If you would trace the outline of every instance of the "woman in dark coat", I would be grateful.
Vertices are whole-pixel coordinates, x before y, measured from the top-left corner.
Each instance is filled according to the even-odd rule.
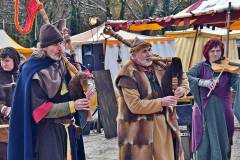
[[[220,40],[214,39],[210,39],[205,45],[203,50],[203,54],[206,59],[204,62],[197,64],[189,70],[188,76],[191,92],[194,96],[195,102],[193,110],[193,120],[192,141],[193,159],[200,160],[229,160],[231,155],[231,149],[234,127],[234,120],[232,106],[233,108],[233,101],[231,93],[231,88],[233,88],[239,96],[239,88],[240,83],[238,74],[232,74],[227,72],[223,72],[219,79],[220,80],[216,80],[220,73],[214,72],[212,68],[212,63],[219,63],[222,58],[223,60],[224,48],[223,44]],[[237,95],[234,103],[235,106],[239,105],[239,97]],[[213,90],[209,96],[207,96],[210,90]]]
[[[8,128],[7,130],[6,124],[8,124],[10,111],[11,111],[11,108],[13,93],[18,72],[18,67],[20,62],[20,58],[19,54],[15,49],[11,47],[4,48],[0,56],[1,63],[0,68],[0,118],[0,127],[1,125],[0,132],[0,160],[6,160],[7,154],[8,133]]]

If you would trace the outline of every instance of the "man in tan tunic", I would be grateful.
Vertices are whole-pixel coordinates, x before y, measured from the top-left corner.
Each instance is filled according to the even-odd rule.
[[[171,95],[166,95],[165,91],[171,87],[171,81],[170,86],[166,87],[164,77],[166,70],[165,66],[149,59],[154,55],[151,51],[151,44],[135,38],[132,45],[131,51],[131,58],[123,67],[120,71],[116,79],[116,85],[119,90],[120,95],[118,99],[119,109],[117,121],[118,125],[119,151],[119,160],[172,160],[176,159],[180,160],[185,158],[182,151],[175,109],[168,106],[176,106],[178,98],[185,96],[189,91],[189,87],[186,75],[181,75],[178,87],[175,90]]]

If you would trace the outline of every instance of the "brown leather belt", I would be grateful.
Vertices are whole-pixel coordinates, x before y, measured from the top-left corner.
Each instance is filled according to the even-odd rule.
[[[45,122],[49,123],[64,124],[73,124],[74,121],[72,119],[66,118],[46,118],[40,121],[42,123],[47,123]]]
[[[56,118],[54,119],[45,119],[44,118],[45,122],[50,122],[58,124],[64,124],[62,125],[67,124],[71,124],[75,126],[74,133],[75,131],[75,137],[76,139],[80,139],[83,131],[81,130],[83,129],[73,124],[74,120],[73,119],[65,118]]]
[[[52,119],[52,122],[60,124],[72,124],[74,121],[71,119],[65,119],[55,118],[57,119]]]
[[[73,124],[74,120],[72,119],[68,119],[64,118],[66,119],[56,118],[58,119],[53,119],[53,122],[59,124]],[[75,137],[76,139],[80,139],[82,134],[82,129],[80,127],[76,126],[75,127],[75,131],[74,129],[75,133]]]

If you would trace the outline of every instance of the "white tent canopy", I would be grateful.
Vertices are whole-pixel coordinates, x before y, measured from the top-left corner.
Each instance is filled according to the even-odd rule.
[[[174,18],[178,18],[182,17],[186,18],[187,17],[192,17],[194,15],[203,15],[207,14],[216,13],[222,12],[228,9],[229,2],[231,2],[231,8],[234,10],[239,10],[240,8],[240,1],[238,0],[205,0],[203,1],[195,2],[200,4],[200,5],[190,13],[186,12],[189,8],[189,7],[175,15],[173,15]]]
[[[129,52],[129,48],[126,46],[121,42],[103,33],[104,25],[102,25],[98,27],[93,29],[71,37],[72,42],[76,49],[76,52],[78,56],[80,61],[82,62],[82,46],[83,44],[100,43],[106,44],[105,55],[104,67],[105,69],[109,69],[113,80],[118,71],[122,66],[129,58],[130,56]],[[175,51],[175,43],[173,38],[165,37],[158,37],[146,36],[128,32],[124,31],[123,31],[116,32],[125,39],[129,41],[133,40],[136,36],[141,39],[143,39],[148,42],[152,44],[152,48],[153,52],[161,56],[166,57],[171,57],[176,56]],[[123,63],[119,64],[117,61],[118,57],[118,54],[121,58]]]
[[[103,31],[105,26],[104,24],[100,26],[87,31],[71,37],[72,43],[75,45],[87,44],[97,42],[101,42],[105,41],[106,38],[109,44],[111,42],[114,43],[122,43],[120,42],[114,38],[110,36],[103,33]],[[120,31],[116,32],[125,39],[128,40],[133,40],[136,36],[141,39],[145,39],[156,40],[156,41],[160,39],[164,40],[164,37],[155,37],[142,35],[128,32],[120,30]]]

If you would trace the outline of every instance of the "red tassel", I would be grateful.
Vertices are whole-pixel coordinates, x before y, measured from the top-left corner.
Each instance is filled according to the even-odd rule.
[[[30,2],[28,2],[28,0],[25,1],[26,10],[27,12],[27,16],[28,16],[25,23],[25,28],[23,29],[20,24],[19,21],[18,16],[19,10],[18,8],[19,4],[19,0],[15,0],[14,10],[15,14],[14,15],[14,19],[15,25],[18,31],[23,34],[27,34],[31,32],[33,24],[34,21],[37,14],[39,10],[43,8],[43,4],[42,3],[38,3],[34,0],[30,0]]]

